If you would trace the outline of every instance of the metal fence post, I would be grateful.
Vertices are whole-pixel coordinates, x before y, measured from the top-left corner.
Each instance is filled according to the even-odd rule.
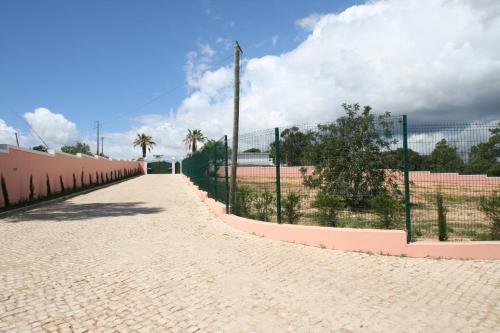
[[[281,196],[280,173],[280,145],[279,128],[275,128],[275,155],[276,177],[276,207],[277,223],[281,225]]]
[[[411,242],[413,239],[411,220],[410,192],[409,175],[409,168],[408,145],[407,116],[403,114],[403,153],[404,175],[405,201],[405,218],[407,233],[407,243]]]
[[[227,135],[224,135],[224,150],[225,170],[225,193],[226,213],[229,214],[229,186],[228,167],[228,148]]]

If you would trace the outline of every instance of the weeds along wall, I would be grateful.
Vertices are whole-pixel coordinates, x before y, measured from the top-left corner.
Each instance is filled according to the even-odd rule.
[[[5,195],[7,194],[9,204],[14,206],[20,202],[33,201],[47,197],[48,191],[52,195],[56,195],[62,191],[67,192],[111,182],[125,177],[144,173],[144,166],[142,161],[113,160],[99,157],[100,158],[84,155],[78,156],[57,152],[52,154],[6,145],[0,145],[0,170],[3,186],[0,196],[0,210],[6,207]]]
[[[260,131],[241,135],[239,139],[236,198],[231,212],[237,215],[271,222],[357,228],[399,229],[407,231],[408,240],[425,239],[441,240],[488,240],[500,238],[500,132],[499,124],[416,124],[404,117],[378,116],[352,109],[333,123],[292,126]],[[229,166],[231,153],[222,139],[183,161],[183,172],[211,197],[228,204],[226,179],[232,176],[229,168],[224,168],[225,160]]]

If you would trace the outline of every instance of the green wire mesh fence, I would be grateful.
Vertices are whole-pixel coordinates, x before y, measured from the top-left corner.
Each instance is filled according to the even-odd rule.
[[[431,125],[406,123],[406,116],[376,116],[354,112],[329,123],[294,126],[258,131],[240,136],[235,201],[230,211],[237,215],[271,222],[357,228],[401,229],[407,231],[408,239],[475,240],[496,239],[495,228],[500,229],[498,218],[500,187],[500,124]],[[205,146],[203,150],[184,160],[183,171],[188,177],[211,197],[228,205],[229,182],[231,152],[224,138]]]

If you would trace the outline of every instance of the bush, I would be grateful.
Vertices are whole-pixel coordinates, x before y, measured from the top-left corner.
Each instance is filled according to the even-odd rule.
[[[2,192],[4,204],[4,207],[8,207],[10,204],[8,192],[5,180],[2,174],[0,177],[0,180]]]
[[[50,197],[52,195],[50,181],[49,176],[50,175],[46,174],[46,185],[47,193],[47,197]]]
[[[59,176],[60,185],[61,193],[66,191],[65,190],[65,189],[63,181],[62,176]]]
[[[380,218],[382,223],[382,227],[386,229],[397,229],[402,227],[402,223],[401,214],[403,210],[403,201],[399,198],[393,195],[385,191],[369,199],[369,205],[373,210],[376,215]]]
[[[233,214],[244,217],[250,217],[250,213],[252,202],[254,195],[254,193],[252,189],[246,186],[238,186],[235,195],[235,199],[234,206],[232,210]]]
[[[301,196],[297,193],[293,192],[289,192],[285,197],[282,202],[282,213],[285,221],[291,224],[295,224],[301,216],[300,210],[301,208]]]
[[[29,184],[29,201],[33,201],[34,199],[35,193],[35,189],[33,181],[33,177],[34,176],[30,175]]]
[[[77,187],[77,182],[75,173],[74,172],[72,176],[73,178],[73,185],[72,190],[75,191],[76,191]]]
[[[89,172],[89,187],[91,187],[93,185],[92,176]]]
[[[266,190],[260,193],[254,197],[253,204],[256,211],[255,217],[259,220],[264,221],[270,221],[272,216],[274,213],[275,198],[273,194]]]
[[[328,226],[335,227],[337,226],[338,214],[345,206],[343,199],[338,195],[329,193],[323,190],[321,190],[317,195],[311,206],[318,210],[318,221],[323,225]]]
[[[446,209],[444,206],[442,193],[439,190],[436,195],[436,201],[438,217],[438,236],[440,241],[447,241],[448,239],[448,230],[446,216]]]
[[[491,231],[491,236],[492,240],[500,240],[500,194],[496,191],[492,196],[488,197],[480,197],[480,209],[492,220]]]

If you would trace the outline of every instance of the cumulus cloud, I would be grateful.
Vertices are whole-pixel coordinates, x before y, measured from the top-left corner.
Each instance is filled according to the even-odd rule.
[[[38,108],[33,111],[26,113],[23,116],[28,123],[49,146],[51,148],[58,148],[61,146],[69,144],[73,144],[79,139],[78,131],[75,124],[67,119],[61,114],[54,113],[45,108]]]
[[[7,125],[7,124],[4,120],[0,118],[0,144],[8,144],[15,145],[16,143],[15,135],[16,131],[13,127]]]
[[[277,126],[335,120],[342,112],[339,106],[345,102],[357,102],[371,105],[377,113],[388,111],[394,114],[408,114],[410,122],[431,121],[490,121],[499,119],[500,99],[500,1],[435,0],[386,0],[351,7],[340,13],[310,15],[295,23],[309,32],[308,37],[294,49],[286,53],[242,60],[240,118],[241,132]],[[211,62],[215,52],[209,45],[200,45],[199,50],[188,55],[186,73],[190,93],[173,115],[144,117],[136,128],[131,128],[129,136],[141,130],[153,135],[172,155],[185,153],[182,140],[188,128],[200,128],[207,136],[216,137],[230,133],[232,121],[232,67],[212,68]]]

